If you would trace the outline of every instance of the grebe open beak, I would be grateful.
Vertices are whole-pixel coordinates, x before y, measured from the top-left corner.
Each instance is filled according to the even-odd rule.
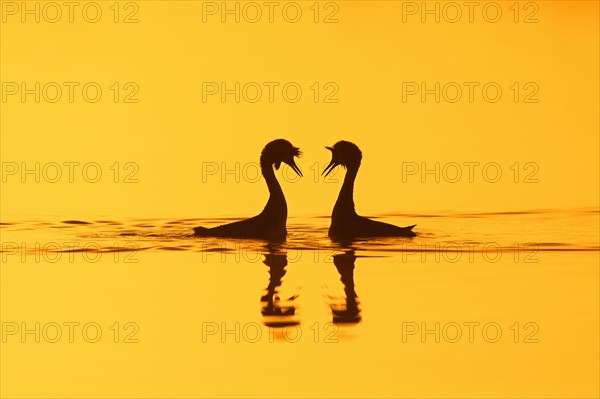
[[[292,158],[291,162],[285,162],[301,177],[303,177],[303,175],[299,167],[296,165],[294,160]]]
[[[322,173],[326,178],[331,172],[338,164],[332,159],[330,163],[327,166]],[[333,148],[328,146],[325,147],[325,148],[331,151],[333,157]]]
[[[327,166],[323,172],[322,171],[322,175],[323,175],[326,177],[333,171],[338,164],[332,160]]]

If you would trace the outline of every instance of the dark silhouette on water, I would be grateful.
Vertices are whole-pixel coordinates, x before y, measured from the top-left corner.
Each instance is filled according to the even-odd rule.
[[[300,176],[303,176],[293,158],[301,156],[301,151],[285,139],[277,139],[267,144],[262,151],[260,159],[261,170],[270,193],[269,199],[263,211],[258,215],[252,218],[212,228],[194,227],[195,236],[216,237],[249,238],[256,238],[277,241],[285,240],[286,234],[287,204],[282,190],[273,170],[273,166],[278,170],[282,162],[287,164]]]
[[[384,237],[388,236],[411,237],[417,236],[412,230],[415,225],[404,227],[400,227],[390,224],[376,221],[357,215],[354,204],[353,197],[354,182],[358,172],[362,158],[362,154],[359,148],[353,143],[346,141],[340,141],[332,147],[325,147],[332,152],[332,160],[322,173],[326,176],[337,166],[342,164],[347,170],[343,184],[333,210],[331,223],[329,231],[329,236],[335,239],[345,240],[364,237]]]
[[[344,285],[345,299],[342,304],[330,304],[333,317],[333,323],[338,324],[355,324],[361,321],[358,297],[355,290],[354,277],[354,272],[356,256],[353,249],[342,254],[334,255],[333,260],[334,264],[340,275],[342,284]]]
[[[270,327],[282,327],[300,324],[295,318],[296,309],[293,303],[297,296],[293,296],[286,301],[290,304],[282,305],[277,292],[278,288],[281,286],[283,277],[286,273],[285,268],[287,265],[287,255],[284,253],[279,253],[270,247],[269,252],[264,253],[265,259],[263,263],[269,267],[269,283],[266,290],[266,294],[261,297],[262,307],[261,312],[263,316],[263,320],[264,324]]]

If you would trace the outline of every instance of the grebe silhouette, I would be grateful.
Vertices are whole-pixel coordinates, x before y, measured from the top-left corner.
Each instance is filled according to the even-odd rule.
[[[286,273],[285,269],[288,263],[286,254],[275,250],[271,247],[268,252],[264,253],[265,258],[263,262],[269,269],[269,283],[266,290],[266,294],[261,297],[262,306],[261,311],[263,318],[263,322],[266,326],[273,327],[282,327],[294,325],[298,325],[299,321],[296,318],[296,308],[294,304],[297,294],[285,300],[281,300],[278,293],[278,289],[282,284],[282,279]]]
[[[331,223],[329,231],[329,236],[335,239],[346,240],[356,238],[395,236],[406,237],[413,237],[417,235],[411,230],[415,225],[404,227],[400,227],[386,223],[376,221],[357,215],[354,204],[353,197],[354,182],[358,172],[362,158],[362,154],[359,148],[353,143],[346,141],[340,141],[332,147],[325,147],[332,152],[332,160],[322,173],[326,176],[337,166],[342,164],[347,170],[343,184],[333,210]]]
[[[249,238],[266,239],[272,241],[280,241],[285,240],[286,234],[287,204],[281,187],[274,173],[273,166],[278,170],[282,162],[287,164],[301,177],[301,171],[295,163],[294,158],[301,156],[301,151],[285,139],[277,139],[267,144],[262,151],[260,159],[261,170],[270,193],[269,199],[263,211],[258,215],[252,218],[212,228],[194,227],[195,236],[216,237]]]
[[[334,324],[355,324],[361,321],[360,309],[359,305],[358,296],[355,291],[354,276],[354,272],[356,256],[353,248],[342,254],[333,255],[333,262],[340,275],[340,279],[344,287],[345,299],[343,303],[339,304],[331,304],[330,307],[332,311]]]

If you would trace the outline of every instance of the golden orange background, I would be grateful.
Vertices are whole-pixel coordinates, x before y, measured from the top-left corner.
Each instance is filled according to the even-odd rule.
[[[261,149],[269,140],[283,136],[304,150],[305,156],[299,163],[307,177],[295,183],[283,181],[290,214],[329,214],[340,184],[325,184],[316,176],[329,161],[330,154],[322,147],[343,139],[356,142],[365,154],[356,189],[357,210],[367,213],[448,209],[472,211],[579,207],[598,205],[598,108],[598,2],[539,2],[538,23],[514,23],[510,2],[500,2],[504,13],[498,23],[487,23],[476,10],[472,24],[464,14],[460,22],[421,23],[417,14],[402,22],[402,2],[338,2],[337,23],[314,23],[310,2],[302,2],[303,16],[299,23],[286,23],[278,13],[270,24],[265,14],[260,22],[220,23],[219,15],[202,18],[202,2],[188,1],[173,2],[139,1],[138,23],[114,23],[106,1],[101,21],[87,24],[78,13],[71,25],[64,15],[59,23],[20,23],[18,13],[2,24],[2,81],[28,84],[54,82],[99,82],[104,96],[95,104],[86,103],[79,95],[71,105],[64,97],[56,104],[10,96],[2,105],[2,161],[20,163],[95,162],[102,166],[103,177],[99,183],[86,183],[79,174],[71,185],[65,175],[58,183],[20,184],[18,176],[8,176],[2,195],[3,215],[37,213],[81,218],[90,215],[153,217],[248,215],[260,211],[268,195],[262,181],[254,182],[255,169],[246,169],[249,179],[244,179],[243,166],[257,161]],[[449,82],[496,82],[503,88],[503,98],[495,104],[484,101],[478,91],[474,102],[468,103],[466,89],[459,103],[420,101],[418,95],[402,102],[402,82],[426,82],[428,87]],[[259,103],[234,102],[231,94],[224,104],[215,95],[202,103],[202,82],[226,82],[229,87],[250,82],[299,82],[304,94],[298,103],[287,103],[278,92],[273,103],[267,101],[266,89]],[[466,165],[458,183],[434,182],[434,176],[407,176],[403,184],[402,162],[425,163],[428,168],[453,162],[499,163],[504,175],[498,183],[485,182],[480,165],[476,170],[474,183],[468,182]],[[539,86],[538,103],[513,103],[512,83],[523,85],[533,81]],[[138,103],[114,103],[109,85],[136,82]],[[338,103],[315,103],[309,85],[336,82]],[[138,164],[137,184],[115,183],[109,166],[119,161],[123,180],[125,162]],[[538,164],[537,183],[523,183],[527,162]],[[202,162],[217,162],[220,171],[202,181]],[[221,178],[221,162],[232,171],[239,162],[240,182],[232,173]],[[510,166],[517,161],[522,169],[517,184]],[[531,12],[522,1],[520,19]]]
[[[499,23],[485,22],[478,7],[474,22],[421,22],[418,14],[403,21],[403,1],[318,1],[319,23],[313,22],[314,1],[299,1],[304,14],[298,23],[288,23],[276,12],[274,21],[220,23],[219,14],[202,21],[203,1],[118,1],[119,23],[113,22],[112,1],[99,1],[104,14],[98,23],[87,23],[76,13],[74,22],[20,22],[20,15],[5,15],[7,1],[0,1],[0,79],[3,83],[97,82],[104,92],[97,104],[84,101],[78,91],[72,104],[64,96],[57,104],[11,96],[0,103],[0,154],[3,164],[97,163],[104,174],[98,183],[85,182],[78,167],[71,184],[64,169],[61,181],[34,183],[34,176],[2,175],[1,221],[200,218],[255,215],[263,208],[268,195],[264,182],[253,177],[262,147],[273,138],[286,138],[305,152],[298,162],[305,178],[291,182],[287,167],[276,172],[286,196],[289,216],[329,215],[341,184],[341,169],[327,182],[319,175],[331,158],[325,147],[343,139],[355,142],[364,151],[354,201],[360,214],[436,211],[472,212],[595,207],[599,206],[599,3],[595,1],[519,1],[519,22],[513,22],[512,1],[499,1],[503,14]],[[364,257],[357,260],[356,279],[367,322],[345,331],[340,344],[330,345],[303,340],[299,345],[201,343],[198,335],[202,321],[255,322],[259,316],[259,294],[268,281],[260,252],[254,266],[192,251],[137,252],[138,264],[115,263],[110,253],[98,263],[38,262],[13,256],[2,267],[2,321],[98,321],[106,329],[112,322],[136,321],[140,326],[139,345],[100,343],[21,344],[16,339],[2,347],[2,394],[11,397],[285,397],[482,397],[598,397],[598,252],[540,253],[540,263],[524,265],[507,258],[497,264],[399,262],[397,258]],[[402,345],[397,327],[401,320],[465,321],[540,322],[540,345],[470,343]],[[303,286],[305,332],[312,321],[328,322],[321,285],[341,283],[333,265],[315,262],[310,254],[288,268],[287,289]],[[260,82],[297,82],[304,91],[298,103],[288,103],[278,93],[273,104],[264,97],[259,103],[202,100],[202,82]],[[488,103],[477,93],[475,101],[420,101],[417,95],[403,103],[402,82],[441,82],[497,82],[504,90],[500,102]],[[403,177],[404,162],[443,166],[452,163],[498,163],[503,173],[499,183],[487,182],[477,167],[473,183],[464,175],[457,183],[416,175]],[[31,229],[1,240],[58,240],[59,231]],[[531,81],[538,85],[537,103],[523,103],[524,86]],[[123,103],[126,83],[138,86],[137,103]],[[527,4],[538,5],[537,23],[523,23]],[[339,86],[334,104],[322,101],[328,82]],[[528,162],[538,167],[536,182],[525,183]],[[128,162],[137,165],[136,182],[125,183]],[[565,230],[577,236],[578,226],[558,226],[541,238]],[[136,23],[123,23],[123,18],[134,8],[137,4]],[[110,86],[118,82],[122,95],[115,104]],[[220,167],[216,175],[203,175],[203,164]],[[321,21],[337,5],[336,24]],[[322,92],[316,104],[310,88],[316,81]],[[520,84],[521,96],[515,104],[510,85]],[[517,162],[521,169],[516,183],[511,166]],[[119,175],[116,183],[111,167],[117,161]],[[82,234],[76,240],[104,239]],[[526,224],[519,238],[535,228]],[[462,225],[452,227],[469,238]]]

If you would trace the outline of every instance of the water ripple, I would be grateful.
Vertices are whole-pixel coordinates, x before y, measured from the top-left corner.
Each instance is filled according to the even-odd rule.
[[[300,250],[305,251],[316,250],[339,251],[350,245],[355,249],[369,252],[370,256],[390,256],[395,253],[442,252],[481,252],[495,249],[549,251],[600,251],[600,210],[593,207],[563,210],[539,210],[462,213],[448,211],[432,213],[386,213],[369,217],[400,225],[416,224],[417,238],[392,237],[357,240],[351,243],[334,243],[327,235],[329,216],[318,215],[288,218],[288,236],[286,242],[278,245],[279,249],[290,251]],[[107,252],[140,250],[163,251],[228,252],[243,250],[262,251],[267,243],[261,240],[243,239],[228,239],[192,236],[192,228],[199,225],[210,227],[241,219],[234,217],[217,217],[219,218],[147,219],[100,220],[88,221],[75,219],[59,220],[20,220],[2,221],[0,225],[3,235],[1,252],[12,252],[16,243],[26,243],[31,252],[42,251],[54,252],[97,251]]]

